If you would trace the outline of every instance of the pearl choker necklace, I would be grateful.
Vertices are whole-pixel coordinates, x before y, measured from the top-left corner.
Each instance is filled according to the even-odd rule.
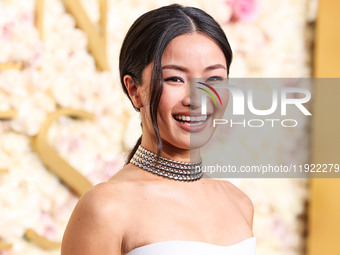
[[[150,151],[139,145],[139,146],[134,155],[129,162],[141,168],[157,175],[176,180],[185,181],[193,181],[198,180],[203,177],[202,166],[202,161],[192,163],[186,162],[180,162],[171,160],[160,156],[157,166],[156,163],[157,155]]]

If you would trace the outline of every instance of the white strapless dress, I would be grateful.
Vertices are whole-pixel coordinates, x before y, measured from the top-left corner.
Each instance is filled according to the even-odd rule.
[[[256,255],[256,237],[251,237],[240,242],[229,246],[224,246],[201,242],[191,241],[164,241],[151,244],[135,248],[125,255]]]

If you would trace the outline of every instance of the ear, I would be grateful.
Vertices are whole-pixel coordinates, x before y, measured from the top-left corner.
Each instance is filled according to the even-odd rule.
[[[124,83],[124,84],[133,103],[136,108],[142,108],[143,106],[143,105],[140,94],[140,89],[139,91],[140,86],[137,85],[131,75],[125,75],[123,79]]]

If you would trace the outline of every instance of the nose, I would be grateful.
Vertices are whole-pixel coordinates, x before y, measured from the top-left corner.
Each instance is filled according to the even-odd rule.
[[[185,96],[183,100],[183,104],[188,107],[190,107],[190,110],[195,110],[200,108],[201,106],[201,95],[199,91],[196,87],[197,87],[197,82],[195,79],[191,79],[190,82],[189,86],[186,86]]]

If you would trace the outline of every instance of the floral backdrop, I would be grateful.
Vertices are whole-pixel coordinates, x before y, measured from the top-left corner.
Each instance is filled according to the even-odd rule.
[[[68,163],[95,184],[108,179],[123,165],[127,150],[133,146],[140,135],[140,119],[123,93],[119,82],[118,63],[119,50],[126,32],[135,19],[148,10],[173,3],[169,0],[108,0],[107,51],[109,70],[98,72],[93,58],[87,49],[88,38],[84,32],[76,27],[74,17],[66,12],[62,0],[44,0],[44,35],[42,40],[35,25],[35,0],[0,0],[0,63],[21,63],[22,69],[4,68],[0,71],[0,112],[16,109],[17,115],[14,119],[0,119],[0,243],[11,243],[11,249],[0,250],[0,255],[43,254],[60,254],[60,249],[44,249],[24,238],[25,231],[30,228],[51,241],[60,242],[66,225],[78,197],[46,168],[32,146],[32,142],[48,114],[62,108],[72,108],[92,113],[95,120],[81,120],[62,116],[54,122],[48,133],[48,141]],[[317,7],[317,0],[190,0],[178,3],[199,7],[211,14],[221,24],[229,39],[235,55],[230,72],[230,77],[311,77],[311,52],[313,40],[313,28]],[[254,233],[257,238],[257,254],[303,254],[304,244],[304,227],[302,218],[308,193],[308,182],[302,179],[282,179],[260,180],[241,180],[237,183],[253,200],[255,211]],[[92,22],[98,23],[100,16],[97,0],[82,0],[82,5]],[[300,132],[296,140],[308,140],[308,134]],[[301,162],[307,161],[308,153],[300,154]],[[301,147],[307,146],[295,143]],[[276,192],[278,186],[281,192]]]

